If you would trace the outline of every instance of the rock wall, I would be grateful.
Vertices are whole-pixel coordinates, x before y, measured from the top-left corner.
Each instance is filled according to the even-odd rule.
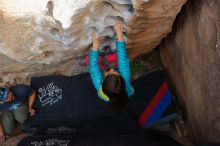
[[[191,0],[186,3],[178,17],[173,28],[173,32],[161,43],[160,50],[161,58],[168,74],[177,90],[180,102],[188,114],[186,117],[188,132],[193,140],[198,143],[205,142],[220,142],[220,69],[220,12],[219,8],[220,4],[220,0]]]
[[[160,43],[163,38],[167,36],[167,34],[171,32],[172,30],[172,26],[177,14],[180,12],[182,5],[188,0],[151,0],[148,2],[139,1],[137,0],[136,3],[135,8],[136,12],[134,17],[131,18],[128,24],[128,34],[127,47],[131,58],[134,58],[142,54],[147,53],[151,51]]]
[[[90,36],[93,29],[97,29],[101,37],[101,48],[108,44],[114,44],[115,33],[113,29],[114,19],[119,16],[124,19],[124,37],[127,43],[129,53],[132,58],[144,53],[151,51],[154,47],[158,45],[162,38],[166,36],[171,30],[173,22],[181,7],[187,0],[64,0],[18,0],[1,0],[0,5],[0,86],[14,84],[20,82],[29,82],[30,77],[35,76],[56,74],[71,75],[86,71],[86,67],[83,61],[84,56],[88,53],[91,42]]]

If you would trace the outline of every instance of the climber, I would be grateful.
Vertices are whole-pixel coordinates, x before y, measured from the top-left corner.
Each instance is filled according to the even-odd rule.
[[[116,34],[117,34],[116,49],[117,54],[118,58],[118,71],[111,69],[107,71],[103,74],[98,65],[98,61],[99,53],[98,55],[99,41],[99,36],[98,34],[95,30],[92,35],[92,39],[93,45],[90,51],[89,58],[89,71],[94,85],[98,93],[98,96],[107,103],[109,108],[114,110],[115,111],[122,111],[127,108],[128,98],[129,97],[134,94],[134,90],[130,82],[130,66],[126,51],[125,44],[123,38],[122,25],[122,21],[118,19],[116,19],[114,27]]]
[[[35,101],[36,97],[36,91],[32,88],[29,86],[22,84],[17,84],[17,85],[7,88],[1,87],[0,90],[0,108],[1,114],[0,133],[0,143],[4,142],[5,138],[9,138],[12,133],[12,132],[15,127],[15,121],[16,121],[22,124],[28,119],[28,114],[29,112],[30,116],[34,116],[35,114],[35,110],[33,109],[33,105]]]

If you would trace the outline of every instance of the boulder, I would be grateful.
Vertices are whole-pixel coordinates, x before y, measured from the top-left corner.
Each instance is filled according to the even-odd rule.
[[[220,69],[220,11],[219,9],[220,1],[216,0],[192,0],[187,2],[178,16],[173,27],[173,31],[160,45],[160,55],[165,68],[175,88],[176,88],[180,103],[186,111],[186,129],[188,129],[191,139],[198,143],[207,142],[220,142]]]

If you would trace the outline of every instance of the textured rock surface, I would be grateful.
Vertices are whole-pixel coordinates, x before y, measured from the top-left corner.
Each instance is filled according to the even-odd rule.
[[[91,42],[90,35],[94,27],[98,30],[101,36],[101,46],[112,43],[115,36],[113,29],[114,18],[117,16],[123,17],[125,24],[125,38],[127,42],[129,53],[132,58],[144,53],[151,51],[171,30],[173,22],[182,5],[187,0],[99,0],[55,0],[51,1],[43,0],[0,0],[0,77],[0,85],[7,85],[22,82],[28,82],[31,76],[41,75],[56,74],[73,75],[87,70],[83,62],[83,58],[88,52]]]
[[[135,7],[136,13],[135,17],[132,17],[128,24],[128,36],[129,40],[127,42],[127,47],[129,50],[130,57],[133,58],[144,53],[146,53],[150,51],[158,45],[161,41],[168,33],[172,31],[172,26],[175,19],[182,6],[187,0],[150,0],[150,1],[146,3],[139,1],[137,1]]]
[[[162,61],[176,88],[180,98],[181,96],[180,102],[186,110],[188,114],[187,116],[188,128],[191,138],[197,142],[220,142],[220,69],[220,12],[219,8],[220,4],[220,0],[192,0],[187,2],[177,20],[174,26],[174,30],[167,39],[165,39],[161,45],[160,49]]]

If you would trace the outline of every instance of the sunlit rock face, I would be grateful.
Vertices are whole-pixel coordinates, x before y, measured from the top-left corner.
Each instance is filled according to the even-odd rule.
[[[114,43],[115,35],[113,27],[115,18],[118,17],[122,18],[124,22],[124,37],[127,43],[129,54],[132,58],[144,53],[151,51],[171,30],[173,22],[182,5],[184,4],[186,0],[110,0],[54,0],[50,1],[44,0],[0,0],[0,73],[1,77],[0,81],[0,85],[5,85],[14,84],[20,82],[28,82],[31,76],[48,75],[54,74],[73,75],[87,70],[84,64],[83,59],[88,52],[91,45],[91,33],[95,28],[100,34],[100,49],[104,46],[110,44],[114,48]]]

